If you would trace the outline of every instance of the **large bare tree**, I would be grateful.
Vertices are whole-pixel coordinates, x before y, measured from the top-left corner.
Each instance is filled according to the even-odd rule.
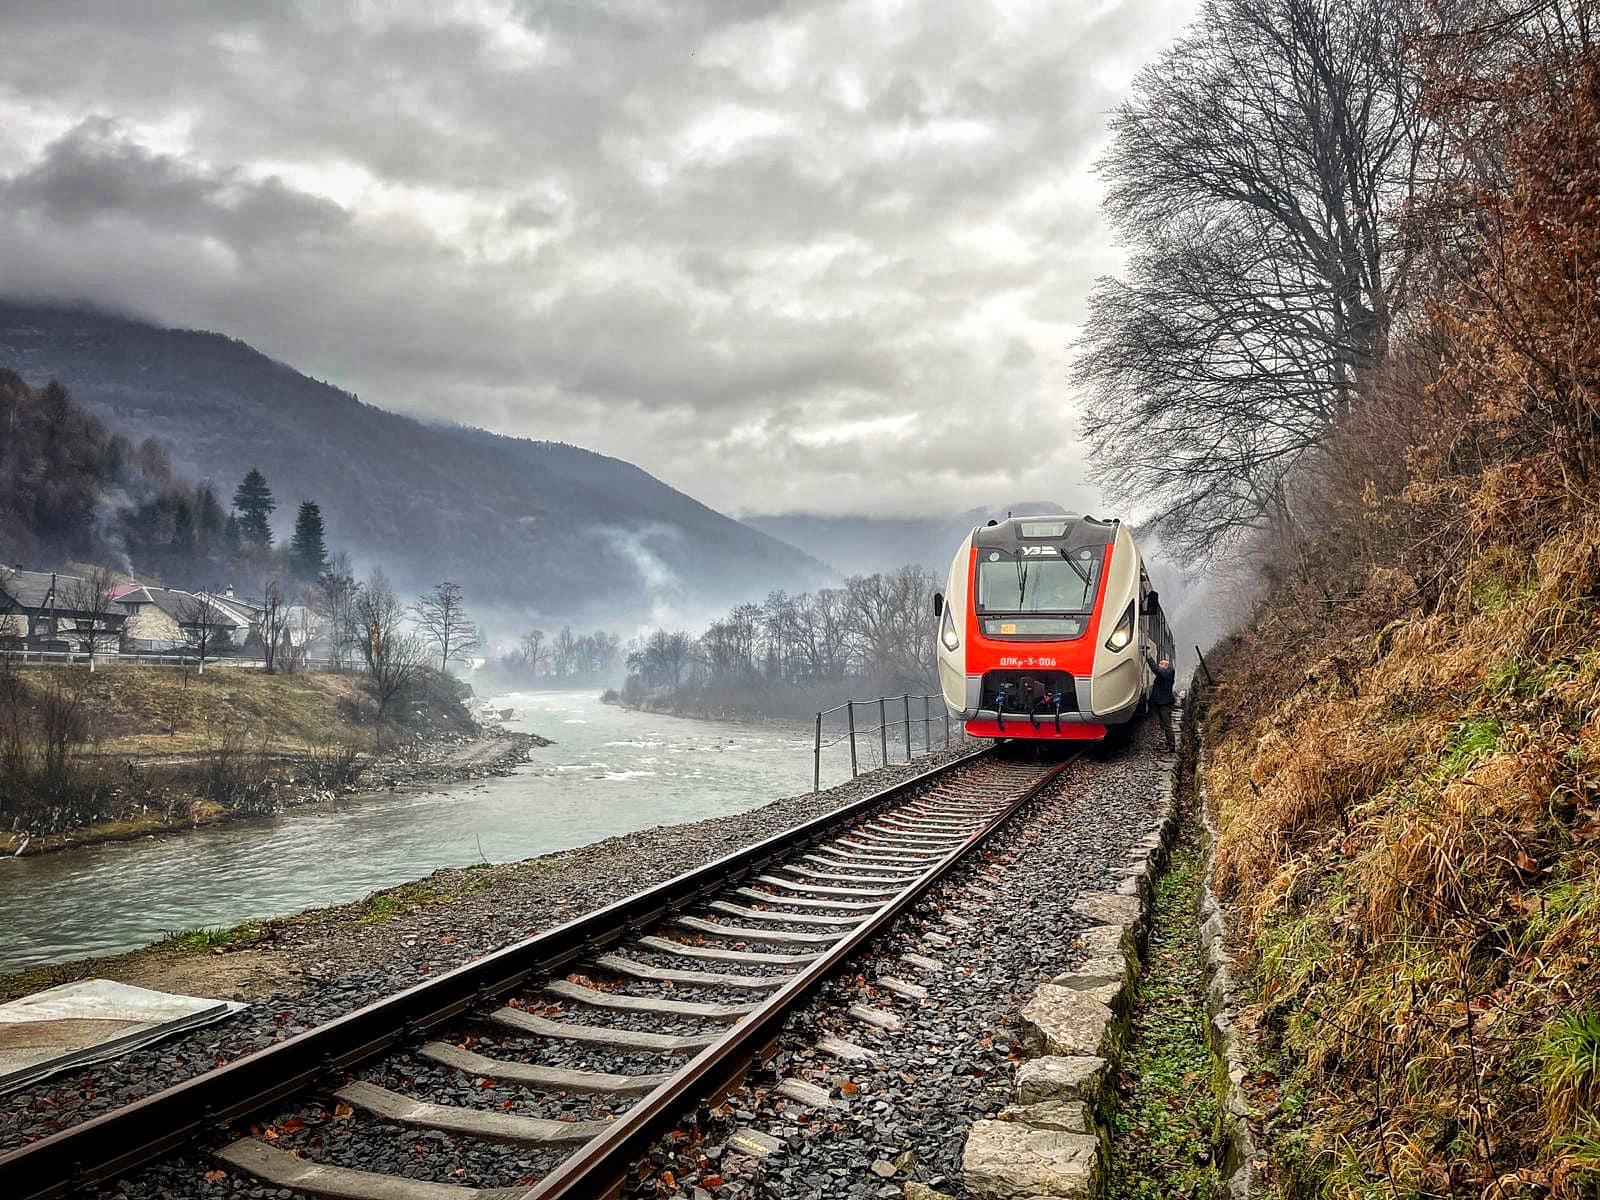
[[[1408,55],[1416,30],[1408,7],[1381,0],[1210,0],[1187,35],[1137,77],[1132,97],[1113,113],[1113,143],[1100,167],[1108,183],[1106,213],[1131,253],[1125,275],[1101,280],[1092,298],[1076,375],[1090,390],[1086,432],[1101,479],[1120,501],[1145,504],[1147,518],[1179,553],[1204,560],[1245,529],[1295,521],[1285,479],[1301,456],[1322,446],[1349,406],[1359,374],[1381,358],[1411,258],[1383,221],[1416,186],[1425,140],[1415,99],[1422,82]]]
[[[415,618],[423,636],[440,656],[440,672],[445,673],[451,661],[465,661],[472,652],[480,648],[477,628],[466,612],[461,586],[453,582],[443,581],[433,591],[420,596],[413,607]]]
[[[216,657],[219,652],[231,647],[234,620],[207,592],[187,595],[177,606],[177,619],[186,649],[197,657],[198,673],[203,673],[206,662]]]
[[[359,632],[358,647],[377,708],[377,745],[381,747],[383,725],[391,703],[426,667],[426,644],[407,625],[405,608],[382,572],[376,571],[357,589],[352,602],[354,624]]]
[[[86,575],[68,578],[60,582],[57,609],[69,612],[74,623],[74,632],[87,653],[89,669],[93,673],[99,654],[117,647],[124,616],[116,612],[114,601],[117,579],[108,569],[96,568]]]

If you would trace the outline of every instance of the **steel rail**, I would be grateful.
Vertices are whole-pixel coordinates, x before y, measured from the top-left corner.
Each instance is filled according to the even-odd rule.
[[[54,1200],[114,1178],[176,1150],[207,1131],[221,1131],[234,1122],[396,1046],[412,1043],[434,1028],[491,1002],[537,975],[549,974],[567,963],[611,946],[743,879],[798,848],[816,844],[871,811],[992,752],[988,746],[916,774],[813,819],[564,924],[508,946],[263,1049],[47,1137],[0,1154],[0,1196],[8,1200]]]
[[[830,977],[977,848],[984,844],[1015,814],[1033,800],[1072,763],[1076,753],[1043,774],[960,846],[955,847],[854,931],[797,976],[719,1040],[698,1055],[592,1141],[582,1147],[521,1196],[523,1200],[599,1200],[620,1195],[635,1164],[646,1157],[655,1143],[702,1103],[717,1103],[740,1083],[751,1066],[770,1056],[790,1015]]]

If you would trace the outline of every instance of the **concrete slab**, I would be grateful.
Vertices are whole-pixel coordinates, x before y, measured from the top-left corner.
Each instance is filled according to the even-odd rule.
[[[85,980],[48,989],[0,1006],[0,1094],[21,1087],[53,1074],[110,1059],[158,1040],[225,1018],[247,1007],[242,1003],[166,993],[105,980]]]

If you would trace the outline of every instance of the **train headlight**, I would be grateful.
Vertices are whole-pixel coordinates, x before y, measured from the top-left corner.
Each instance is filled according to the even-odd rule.
[[[960,648],[960,639],[953,618],[953,611],[950,605],[946,603],[941,624],[940,640],[945,649],[952,652]]]
[[[1131,600],[1105,643],[1106,647],[1113,651],[1120,651],[1126,648],[1131,642],[1133,638],[1135,609],[1134,604]]]

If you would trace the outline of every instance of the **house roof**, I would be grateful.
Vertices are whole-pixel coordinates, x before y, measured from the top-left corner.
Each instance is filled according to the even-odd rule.
[[[8,569],[0,572],[0,611],[16,609],[38,612],[54,607],[55,611],[63,615],[71,615],[77,611],[73,606],[73,598],[78,589],[84,587],[87,581],[78,576],[56,573]]]
[[[246,623],[252,623],[261,614],[263,606],[254,602],[242,598],[219,595],[212,593],[200,593],[208,596],[216,605],[237,616]]]

